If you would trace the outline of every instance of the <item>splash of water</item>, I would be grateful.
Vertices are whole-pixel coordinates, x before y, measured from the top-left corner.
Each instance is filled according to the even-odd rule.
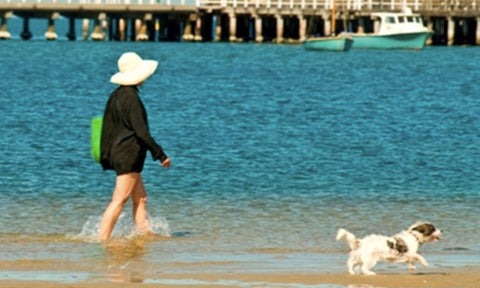
[[[90,216],[84,224],[83,224],[81,232],[77,234],[73,235],[69,235],[70,238],[77,240],[81,240],[89,242],[98,242],[98,233],[100,225],[101,217],[102,216]]]
[[[98,242],[98,233],[100,225],[101,220],[102,216],[90,216],[84,224],[83,224],[81,232],[75,235],[69,235],[69,237],[76,240],[80,240],[90,242]],[[112,237],[119,238],[132,238],[139,236],[136,229],[135,225],[131,217],[125,217],[128,215],[122,211],[112,233]],[[169,225],[167,221],[164,217],[160,216],[150,216],[148,219],[150,226],[151,230],[154,234],[159,236],[170,237],[170,230]]]
[[[167,221],[164,217],[160,216],[155,216],[153,217],[149,217],[150,226],[152,230],[152,232],[156,235],[168,237],[171,237],[169,225]]]

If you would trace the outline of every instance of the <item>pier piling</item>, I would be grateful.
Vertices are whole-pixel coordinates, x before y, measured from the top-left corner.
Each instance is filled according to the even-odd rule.
[[[202,22],[202,18],[197,15],[197,18],[195,22],[195,30],[194,41],[199,42],[201,42],[203,39],[202,34],[201,36]]]
[[[75,24],[75,18],[73,17],[69,17],[69,27],[67,35],[66,34],[68,40],[72,41],[76,39]]]
[[[27,40],[31,38],[32,37],[32,33],[30,32],[29,25],[29,17],[24,17],[23,20],[23,30],[21,34],[21,38],[25,40]]]
[[[255,42],[259,43],[263,42],[263,38],[262,23],[262,19],[259,15],[255,15]]]
[[[480,45],[480,17],[476,17],[476,39],[475,43],[476,45]]]
[[[275,42],[278,43],[282,43],[283,41],[284,24],[284,20],[282,16],[277,14],[275,18],[276,18],[276,38]]]
[[[82,38],[83,40],[87,40],[88,39],[89,29],[89,19],[83,19],[83,23],[82,27],[83,29]]]
[[[230,31],[229,37],[229,41],[232,42],[236,42],[237,40],[236,34],[237,32],[237,19],[236,14],[232,13],[229,13],[229,33]]]
[[[448,17],[447,20],[448,24],[447,37],[447,44],[448,46],[452,46],[454,43],[454,42],[455,22],[452,17]]]
[[[304,41],[306,38],[307,24],[307,20],[303,15],[299,14],[297,16],[299,20],[299,41]]]

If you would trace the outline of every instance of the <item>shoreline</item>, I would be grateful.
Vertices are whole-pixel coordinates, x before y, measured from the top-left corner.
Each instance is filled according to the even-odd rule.
[[[402,288],[406,287],[413,288],[450,288],[454,287],[469,288],[477,288],[480,282],[480,266],[473,267],[436,269],[427,273],[381,274],[373,276],[351,275],[344,273],[237,273],[202,273],[164,274],[160,273],[149,279],[141,279],[133,277],[129,279],[120,279],[116,278],[99,280],[91,279],[69,282],[62,282],[35,280],[0,280],[0,287],[24,287],[47,288],[57,287],[61,288],[106,287],[154,287],[158,288],[215,287],[288,287],[309,288],[313,287],[322,288],[336,288],[347,287],[352,288],[356,287],[361,288],[369,287]]]
[[[480,281],[480,265],[476,260],[478,255],[468,256],[462,253],[453,255],[437,254],[429,254],[430,267],[419,266],[415,273],[410,273],[405,265],[380,263],[375,268],[376,276],[349,275],[344,264],[346,254],[310,254],[291,258],[284,255],[274,253],[265,258],[261,257],[238,262],[231,260],[178,262],[173,259],[163,262],[152,261],[143,257],[137,258],[124,254],[128,249],[122,248],[107,257],[71,260],[63,259],[20,259],[12,261],[0,261],[0,287],[65,288],[102,287],[125,287],[184,288],[188,287],[229,288],[259,287],[280,288],[478,288]]]

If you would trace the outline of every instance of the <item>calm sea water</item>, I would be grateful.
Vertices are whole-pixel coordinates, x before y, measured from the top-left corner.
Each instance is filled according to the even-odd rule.
[[[370,233],[393,234],[420,220],[428,220],[444,231],[444,239],[422,247],[422,252],[434,268],[478,264],[480,233],[478,210],[480,203],[480,72],[478,64],[480,50],[473,48],[428,47],[422,51],[352,51],[342,54],[306,52],[299,46],[210,43],[179,43],[57,42],[11,40],[0,42],[0,113],[2,120],[0,127],[0,257],[3,261],[32,260],[71,261],[84,268],[102,264],[109,255],[95,240],[101,215],[110,198],[115,174],[103,171],[91,158],[89,143],[91,117],[102,114],[108,96],[115,87],[108,79],[116,72],[116,61],[123,52],[133,50],[145,58],[157,59],[160,63],[157,72],[141,87],[141,96],[147,108],[151,132],[172,160],[172,167],[167,171],[148,157],[144,173],[151,217],[157,234],[174,236],[168,240],[150,241],[140,249],[136,244],[122,252],[118,263],[137,261],[148,264],[150,271],[191,271],[215,269],[282,271],[344,271],[347,246],[334,240],[337,229],[343,226],[360,236]],[[130,239],[133,227],[129,202],[114,232],[115,239]],[[385,267],[405,271],[404,267]]]

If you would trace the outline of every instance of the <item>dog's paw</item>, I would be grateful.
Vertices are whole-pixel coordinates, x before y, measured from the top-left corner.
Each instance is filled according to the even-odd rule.
[[[361,268],[362,274],[369,276],[374,275],[376,275],[376,273],[366,268],[362,268],[362,270]]]
[[[412,263],[408,263],[408,266],[411,273],[412,271],[412,273],[416,271],[417,270],[416,266]],[[425,262],[425,264],[422,262],[422,265],[423,263],[426,267],[428,265],[429,264]],[[426,263],[427,265],[425,265]]]
[[[418,262],[420,262],[423,266],[428,267],[429,265],[427,261],[422,256],[418,255],[417,260],[418,258]]]

